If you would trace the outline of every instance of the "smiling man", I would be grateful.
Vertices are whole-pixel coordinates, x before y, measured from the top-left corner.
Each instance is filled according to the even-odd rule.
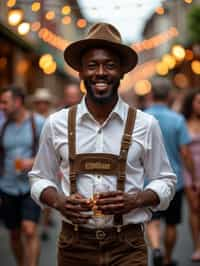
[[[134,50],[122,43],[120,34],[114,26],[104,23],[98,23],[91,28],[85,39],[73,43],[65,49],[64,55],[66,62],[72,67],[79,72],[80,79],[84,82],[87,91],[86,95],[78,105],[68,109],[64,109],[50,116],[43,130],[39,151],[32,170],[29,174],[30,178],[32,196],[39,205],[47,205],[57,210],[61,214],[62,226],[58,243],[58,266],[71,265],[75,266],[86,265],[125,265],[147,266],[147,251],[143,233],[143,224],[151,218],[151,210],[162,210],[167,208],[175,192],[176,177],[172,171],[165,150],[160,129],[157,122],[153,117],[138,110],[130,108],[118,95],[118,88],[124,75],[135,67],[137,63],[137,56]],[[57,186],[56,174],[60,168],[63,174],[60,192]],[[150,181],[144,191],[144,176],[148,176]]]

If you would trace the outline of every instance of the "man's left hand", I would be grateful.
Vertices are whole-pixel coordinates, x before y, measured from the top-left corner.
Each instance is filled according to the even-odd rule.
[[[141,207],[140,204],[141,202],[139,196],[140,192],[141,191],[137,190],[131,193],[127,193],[119,191],[108,192],[102,193],[99,194],[95,204],[97,208],[103,212],[103,213],[108,215],[121,214],[125,214],[137,208]]]

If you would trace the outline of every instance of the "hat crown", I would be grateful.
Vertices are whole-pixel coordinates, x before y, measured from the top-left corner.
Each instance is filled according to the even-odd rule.
[[[52,96],[48,89],[44,88],[38,88],[33,96],[35,101],[40,100],[49,100],[53,97]]]
[[[106,23],[97,23],[91,28],[87,35],[86,39],[97,39],[109,41],[109,42],[120,43],[122,42],[122,40],[121,36],[119,32],[115,27],[110,24]]]

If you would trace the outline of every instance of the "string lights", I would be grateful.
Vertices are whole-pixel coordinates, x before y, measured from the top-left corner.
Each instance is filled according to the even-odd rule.
[[[45,42],[56,48],[61,51],[65,51],[63,50],[65,49],[67,45],[68,46],[70,42],[66,40],[65,40],[52,32],[46,28],[44,27],[40,29],[38,33],[39,38],[40,38]]]
[[[17,16],[21,18],[16,19],[16,15],[11,17],[11,12],[17,1],[12,0],[7,1],[7,5],[10,9],[8,13],[8,21],[10,18],[9,24],[13,26],[18,26],[18,30],[19,34],[24,35],[28,33],[31,30],[36,33],[41,40],[55,48],[63,52],[66,47],[70,44],[70,41],[63,38],[57,34],[45,27],[41,27],[41,23],[39,21],[35,21],[30,24],[25,22],[20,23],[23,20],[24,14],[23,10],[21,8],[22,14]],[[163,75],[167,75],[170,69],[172,69],[176,66],[177,62],[184,59],[192,61],[193,57],[192,51],[183,49],[179,46],[172,48],[171,54],[167,54],[162,57],[161,61],[151,66],[158,74]],[[148,39],[146,39],[140,42],[134,43],[130,46],[138,53],[140,53],[157,47],[178,36],[179,34],[178,30],[174,27],[170,27],[169,29]],[[73,9],[80,9],[79,7],[70,5],[66,5],[62,6],[56,2],[55,4],[49,4],[49,6],[45,4],[45,20],[53,20],[59,14],[54,9],[59,7],[60,21],[65,25],[69,25],[72,21],[71,13]],[[45,67],[41,67],[46,74],[50,74],[54,72],[57,68],[56,63],[52,58],[47,68],[47,62]],[[42,10],[41,6],[42,2],[40,1],[32,1],[31,8],[32,12],[37,12]],[[80,18],[76,20],[76,26],[81,29],[87,27],[88,23],[86,19]],[[191,62],[191,67],[194,72],[199,74],[199,61]],[[159,7],[155,11],[159,16],[165,13],[164,7]],[[115,9],[115,11],[119,12],[120,8],[118,5]],[[23,1],[18,1],[24,4],[27,4],[27,2]],[[98,10],[94,7],[91,8],[96,12]],[[189,3],[189,0],[183,0],[187,3]]]
[[[131,46],[135,51],[139,53],[145,50],[147,50],[155,48],[168,41],[173,38],[177,37],[179,34],[178,30],[174,27],[170,27],[169,29],[164,32],[161,33],[154,36],[149,39],[144,40],[144,41],[133,44]]]

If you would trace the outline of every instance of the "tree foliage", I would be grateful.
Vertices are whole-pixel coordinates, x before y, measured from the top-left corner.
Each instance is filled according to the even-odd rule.
[[[191,7],[191,9],[188,14],[187,19],[187,23],[189,32],[189,36],[190,36],[192,42],[196,43],[200,43],[200,5],[195,5]]]

